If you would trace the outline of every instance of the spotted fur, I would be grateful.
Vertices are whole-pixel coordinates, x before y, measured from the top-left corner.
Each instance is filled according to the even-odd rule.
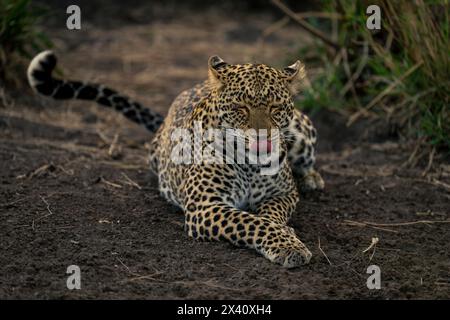
[[[94,100],[102,105],[115,108],[131,120],[143,125],[152,131],[159,127],[151,143],[150,162],[151,169],[158,175],[160,191],[167,200],[183,209],[185,216],[185,229],[190,237],[201,240],[226,240],[236,245],[253,248],[271,261],[287,267],[295,267],[310,261],[311,253],[287,223],[300,199],[293,176],[293,171],[300,176],[306,189],[322,189],[324,185],[322,178],[313,168],[315,161],[314,150],[317,134],[309,118],[294,107],[293,98],[300,86],[305,75],[304,65],[298,61],[282,71],[262,64],[230,65],[217,56],[210,57],[208,64],[209,79],[204,82],[180,94],[175,100],[161,126],[162,118],[155,113],[103,86],[54,79],[50,74],[56,63],[56,57],[47,50],[34,58],[28,70],[29,83],[37,92],[58,99],[81,99]],[[171,159],[171,153],[178,141],[171,136],[175,128],[193,129],[195,123],[201,123],[203,131],[209,128],[234,129],[279,129],[280,149],[280,169],[275,175],[261,175],[261,165],[248,164],[208,163],[176,164]]]

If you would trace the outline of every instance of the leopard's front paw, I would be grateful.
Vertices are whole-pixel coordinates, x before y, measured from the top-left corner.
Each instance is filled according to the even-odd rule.
[[[284,248],[280,249],[278,256],[272,261],[281,265],[286,268],[293,268],[298,267],[302,265],[308,264],[312,256],[311,252],[305,247],[303,248]]]
[[[290,268],[298,267],[302,265],[308,264],[312,256],[311,252],[309,250],[298,238],[292,228],[286,226],[286,227],[280,229],[277,235],[273,235],[270,240],[263,243],[263,248],[262,253],[272,262],[282,265],[283,267]],[[275,239],[280,236],[279,240]]]
[[[307,174],[302,178],[301,185],[301,189],[304,191],[323,190],[325,186],[324,180],[323,179],[319,173],[314,170]]]

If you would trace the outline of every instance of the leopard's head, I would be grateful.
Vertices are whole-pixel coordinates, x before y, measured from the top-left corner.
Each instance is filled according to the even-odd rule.
[[[275,138],[283,150],[286,146],[286,140],[290,138],[286,134],[290,121],[293,117],[294,103],[293,98],[300,88],[306,76],[305,66],[299,61],[281,70],[262,64],[253,64],[233,65],[227,63],[217,56],[209,58],[209,82],[213,88],[212,92],[218,124],[222,129],[239,129],[245,132],[244,138],[250,151],[258,152],[261,148],[269,151]]]

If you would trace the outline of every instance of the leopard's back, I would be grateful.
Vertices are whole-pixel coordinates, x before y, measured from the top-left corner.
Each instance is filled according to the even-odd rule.
[[[172,103],[163,124],[158,130],[151,143],[151,147],[149,159],[152,170],[158,175],[159,183],[159,189],[163,196],[171,202],[180,207],[182,207],[183,182],[186,174],[186,166],[177,164],[172,161],[171,155],[175,145],[180,142],[172,137],[173,132],[177,129],[183,129],[192,130],[191,124],[190,120],[195,107],[209,92],[209,87],[207,82],[203,82],[179,94]]]

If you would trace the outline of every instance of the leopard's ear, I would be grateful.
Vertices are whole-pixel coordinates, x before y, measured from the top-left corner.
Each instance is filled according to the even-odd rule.
[[[216,55],[209,57],[208,64],[208,73],[209,79],[211,84],[217,88],[219,88],[223,86],[224,82],[224,80],[220,73],[220,70],[228,65],[223,59]]]
[[[283,69],[283,73],[285,77],[287,84],[287,86],[291,93],[293,95],[297,94],[302,86],[307,75],[306,71],[305,66],[299,59],[295,63]]]

